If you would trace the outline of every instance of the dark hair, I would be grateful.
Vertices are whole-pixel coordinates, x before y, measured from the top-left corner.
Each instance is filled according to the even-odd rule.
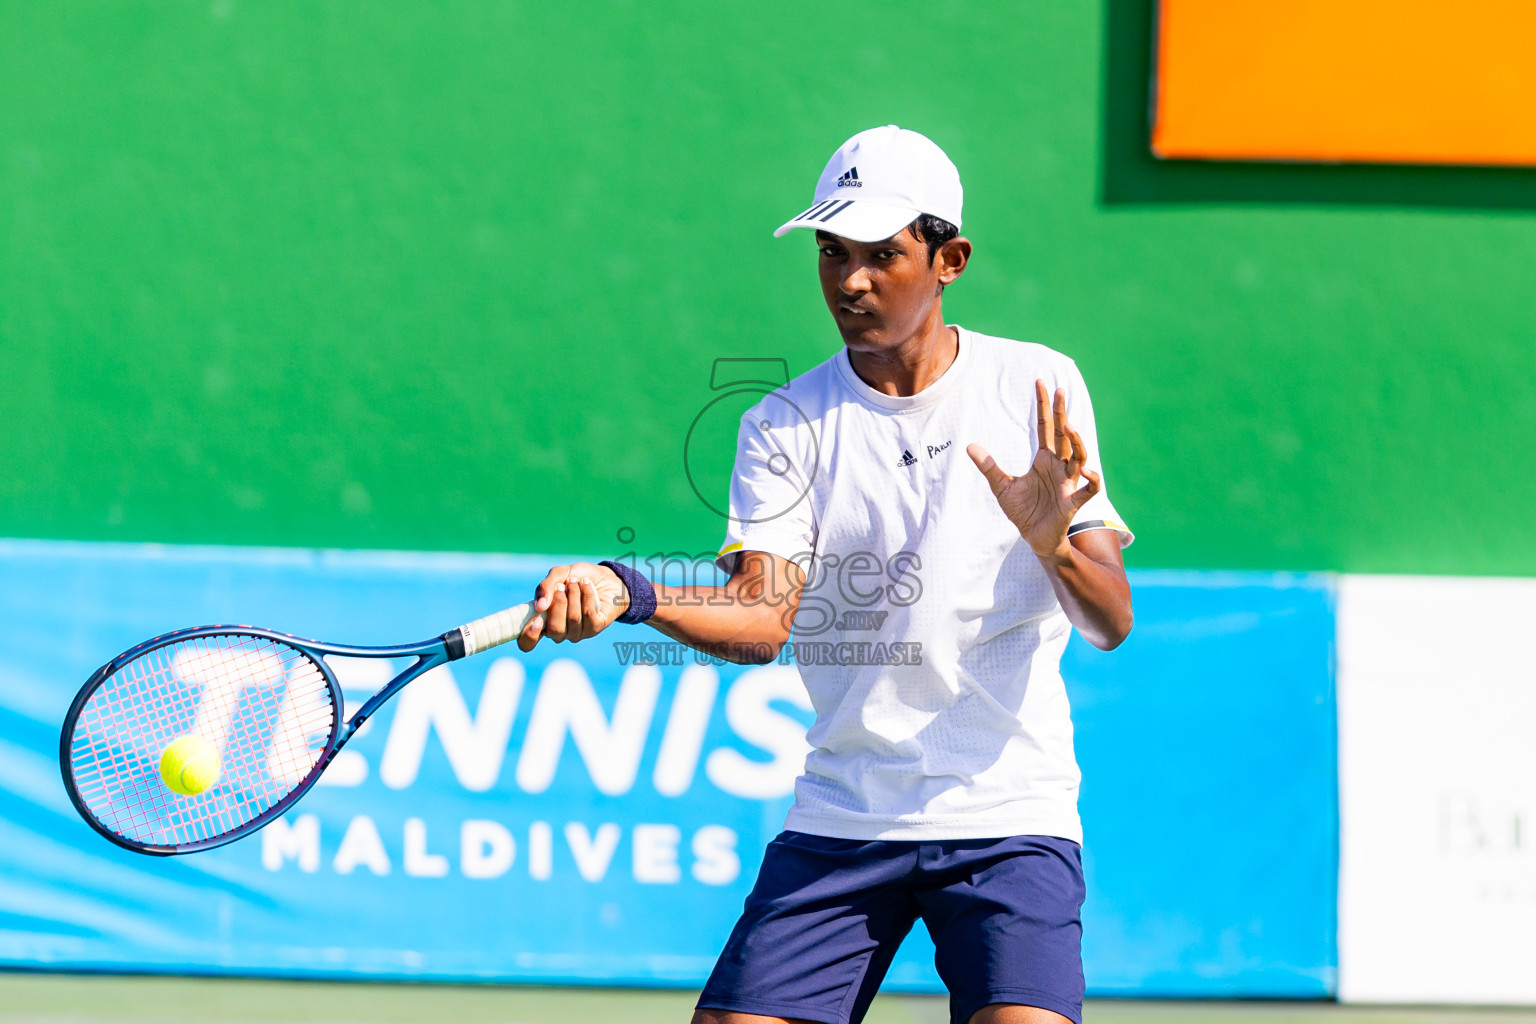
[[[959,235],[959,229],[953,224],[932,214],[921,214],[908,226],[917,239],[926,243],[931,267],[940,248],[946,243]]]

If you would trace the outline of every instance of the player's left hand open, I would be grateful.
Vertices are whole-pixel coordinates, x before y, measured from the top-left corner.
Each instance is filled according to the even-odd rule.
[[[531,650],[542,636],[555,642],[584,640],[596,635],[613,622],[629,606],[629,593],[622,580],[609,568],[585,562],[554,567],[538,586],[533,607],[539,614],[529,621],[517,638],[519,648],[525,652]]]
[[[1053,404],[1044,381],[1036,380],[1039,445],[1029,471],[1017,478],[1004,472],[981,444],[968,445],[967,453],[986,477],[1000,506],[1035,553],[1043,559],[1059,560],[1069,555],[1067,532],[1075,513],[1103,488],[1100,474],[1084,469],[1087,453],[1085,444],[1066,418],[1066,391],[1057,389]]]

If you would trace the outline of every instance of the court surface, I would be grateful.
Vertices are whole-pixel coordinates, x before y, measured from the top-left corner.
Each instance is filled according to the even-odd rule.
[[[234,1024],[306,1022],[408,1024],[686,1024],[693,1002],[691,991],[564,989],[512,986],[399,984],[170,978],[0,972],[0,1024],[115,1024],[121,1022],[164,1024]],[[1343,1007],[1316,1003],[1168,1002],[1098,1000],[1086,1007],[1085,1024],[1426,1024],[1536,1024],[1536,1009],[1526,1010]],[[866,1019],[871,1024],[943,1024],[948,1020],[943,997],[881,996]]]

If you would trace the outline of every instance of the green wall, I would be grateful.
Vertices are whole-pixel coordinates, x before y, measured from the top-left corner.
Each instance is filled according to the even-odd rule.
[[[819,299],[809,238],[772,239],[771,228],[805,205],[825,156],[852,131],[892,121],[930,133],[961,166],[976,261],[949,301],[950,318],[982,331],[1044,342],[1076,357],[1094,393],[1111,490],[1138,533],[1134,565],[1536,574],[1536,344],[1536,215],[1518,201],[1486,204],[1456,173],[1381,172],[1352,191],[1288,190],[1308,169],[1267,169],[1269,191],[1183,184],[1161,200],[1139,170],[1146,4],[875,4],[191,2],[0,2],[0,536],[540,552],[617,550],[617,529],[634,527],[639,548],[711,549],[722,530],[682,473],[682,443],[718,355],[782,356],[797,373],[839,346]],[[1521,195],[1529,177],[1498,178]]]

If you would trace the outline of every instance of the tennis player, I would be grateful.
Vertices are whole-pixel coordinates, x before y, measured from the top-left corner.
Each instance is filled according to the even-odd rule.
[[[730,496],[731,521],[717,562],[729,575],[723,587],[667,587],[618,562],[558,566],[538,586],[535,617],[518,643],[589,639],[614,621],[644,622],[693,647],[747,662],[775,656],[790,639],[815,711],[809,753],[784,830],[768,847],[754,888],[698,1003],[694,1024],[800,1021],[846,1024],[862,1019],[903,937],[921,917],[933,938],[954,1024],[1081,1022],[1080,908],[1084,894],[1072,725],[1059,663],[1072,627],[1102,650],[1118,646],[1132,627],[1132,605],[1120,549],[1132,540],[1104,488],[1090,396],[1072,359],[1040,345],[990,337],[944,322],[942,295],[965,271],[973,246],[961,236],[962,191],[957,168],[933,142],[917,133],[889,125],[859,133],[837,150],[820,176],[813,205],[778,229],[815,231],[821,287],[844,348],[744,415]]]

